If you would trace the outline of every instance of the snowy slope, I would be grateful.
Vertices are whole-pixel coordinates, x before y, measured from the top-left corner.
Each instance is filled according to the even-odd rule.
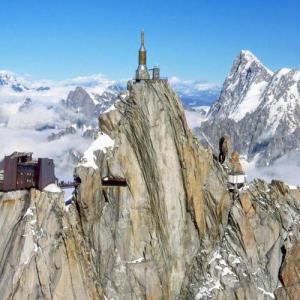
[[[299,125],[299,116],[297,110],[299,109],[300,101],[300,71],[285,68],[280,70],[273,76],[272,80],[268,86],[265,91],[264,100],[260,108],[262,110],[268,110],[267,129],[270,135],[274,135],[279,125],[285,123],[287,127],[286,129],[288,134],[292,133],[296,130]]]
[[[224,83],[219,100],[213,104],[209,112],[209,118],[229,118],[239,122],[246,114],[255,111],[261,102],[262,100],[264,91],[274,74],[269,70],[249,51],[243,50],[234,62],[233,66],[230,73]]]

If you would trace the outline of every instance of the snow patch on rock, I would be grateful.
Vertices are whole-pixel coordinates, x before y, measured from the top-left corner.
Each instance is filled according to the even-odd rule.
[[[207,299],[207,297],[211,298],[214,290],[220,290],[221,288],[221,284],[219,280],[216,280],[216,282],[213,278],[209,278],[204,282],[203,286],[200,287],[198,292],[195,297],[195,300]]]
[[[127,262],[127,264],[133,264],[140,263],[144,261],[144,259],[145,258],[142,257],[138,258],[138,259]]]
[[[58,193],[62,192],[61,188],[56,185],[56,184],[53,183],[48,185],[42,190],[44,191],[54,193]]]
[[[258,287],[258,291],[259,289],[263,294],[264,295],[270,297],[271,299],[275,299],[275,297],[273,293],[265,291],[263,288]]]
[[[114,140],[111,137],[104,133],[100,133],[98,137],[97,138],[84,153],[84,155],[79,165],[86,167],[90,167],[98,170],[98,166],[96,165],[94,152],[97,151],[101,151],[105,154],[108,150],[113,148],[115,144]]]

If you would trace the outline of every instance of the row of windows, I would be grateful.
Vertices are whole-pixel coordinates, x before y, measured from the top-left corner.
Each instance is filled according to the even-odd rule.
[[[21,175],[19,176],[31,176],[31,178],[34,174],[34,172],[27,172],[25,173],[23,172],[18,173]]]
[[[27,180],[23,180],[21,181],[17,180],[17,185],[22,184],[26,183],[24,182],[32,184],[35,182],[31,179],[25,179]]]

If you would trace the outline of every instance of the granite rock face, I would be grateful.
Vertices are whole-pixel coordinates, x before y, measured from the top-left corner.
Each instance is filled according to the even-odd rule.
[[[190,273],[186,280],[186,285],[183,289],[184,299],[291,299],[299,299],[299,272],[299,261],[296,253],[299,249],[299,206],[300,202],[299,194],[300,190],[291,190],[281,182],[274,182],[269,185],[262,181],[258,180],[240,192],[238,197],[234,199],[228,215],[228,221],[224,235],[214,250],[209,253],[204,249],[198,256]]]
[[[77,87],[74,91],[70,91],[66,100],[62,100],[61,102],[63,109],[67,109],[72,112],[76,113],[78,117],[78,114],[82,119],[79,121],[83,124],[78,124],[78,126],[89,126],[96,127],[96,122],[98,115],[108,109],[117,99],[119,93],[124,89],[121,85],[116,84],[108,86],[103,90],[101,94],[97,94],[92,92],[88,92],[88,91],[81,87]]]
[[[81,167],[77,168],[77,174],[82,180],[78,202],[85,234],[89,240],[96,255],[93,262],[100,267],[101,284],[108,299],[138,299],[142,298],[153,299],[175,299],[180,293],[182,283],[190,266],[202,243],[208,248],[212,248],[215,242],[222,234],[221,220],[225,219],[226,208],[229,204],[229,195],[223,181],[225,174],[213,159],[212,154],[206,151],[192,135],[187,126],[183,109],[176,95],[165,82],[142,82],[134,84],[130,82],[128,88],[129,92],[126,98],[116,104],[117,109],[100,116],[100,129],[114,140],[114,148],[104,153],[100,151],[96,153],[98,169],[94,170]],[[109,176],[126,178],[128,184],[127,188],[107,187],[100,187],[100,173],[102,178]]]
[[[129,84],[127,97],[116,104],[116,110],[101,116],[99,121],[101,129],[114,140],[114,147],[95,153],[99,171],[79,167],[76,172],[83,179],[80,189],[79,207],[84,213],[85,232],[99,256],[94,259],[97,265],[101,260],[110,262],[101,272],[103,277],[101,284],[107,297],[115,299],[127,298],[132,299],[268,299],[289,295],[296,300],[297,284],[291,289],[287,275],[285,284],[281,274],[291,266],[284,248],[297,247],[297,242],[288,242],[292,231],[298,238],[299,190],[290,190],[284,183],[274,181],[271,186],[262,181],[257,181],[246,187],[235,197],[227,192],[226,173],[211,153],[207,151],[194,139],[186,125],[181,106],[177,98],[165,83],[144,82],[137,84]],[[96,182],[100,180],[98,171],[102,178],[109,176],[127,178],[128,188],[100,187],[91,183],[91,177],[96,176]],[[96,208],[90,205],[96,200],[103,204]],[[101,239],[94,235],[102,228]],[[99,249],[105,249],[100,255]]]
[[[90,252],[83,238],[78,216],[72,207],[69,212],[65,210],[62,193],[39,192],[33,189],[29,191],[20,191],[5,193],[0,193],[0,228],[1,232],[0,251],[0,289],[1,299],[97,299],[101,299],[101,290],[96,281],[94,266],[90,262]]]
[[[66,209],[61,194],[35,191],[0,194],[0,228],[2,235],[0,246],[1,269],[0,278],[0,292],[4,299],[274,299],[298,299],[299,291],[299,229],[300,189],[291,189],[282,182],[275,181],[269,185],[259,179],[234,195],[228,192],[227,175],[223,167],[209,150],[204,149],[188,128],[181,103],[166,81],[143,81],[138,83],[128,82],[128,89],[110,111],[100,116],[99,121],[101,131],[75,172],[81,180],[76,201]],[[128,186],[122,187],[101,185],[103,178],[125,178]]]

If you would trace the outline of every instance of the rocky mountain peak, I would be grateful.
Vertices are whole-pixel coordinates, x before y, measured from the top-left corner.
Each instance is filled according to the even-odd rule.
[[[81,87],[76,87],[74,91],[70,91],[68,95],[67,99],[62,101],[63,106],[65,106],[78,114],[83,118],[86,119],[86,123],[89,124],[94,123],[100,113],[104,112],[107,109],[117,100],[118,93],[123,89],[120,85],[113,85],[106,88],[102,90],[100,94],[93,92],[89,92],[85,89]]]
[[[14,83],[16,82],[16,78],[12,75],[13,74],[9,72],[4,70],[0,70],[1,85],[2,84],[8,84],[14,82]]]
[[[187,272],[187,265],[191,264],[200,246],[200,242],[210,231],[214,237],[219,236],[218,221],[211,222],[205,212],[209,200],[202,187],[205,181],[209,191],[214,185],[219,187],[219,193],[212,196],[216,202],[229,200],[229,196],[224,185],[214,172],[218,172],[221,179],[223,173],[215,168],[211,153],[205,151],[192,134],[187,125],[184,115],[184,111],[179,99],[166,82],[143,81],[138,83],[128,82],[128,93],[120,96],[121,98],[109,112],[100,116],[99,123],[102,132],[90,148],[94,152],[86,151],[82,165],[75,170],[82,181],[80,188],[79,208],[83,215],[84,229],[98,254],[98,249],[107,249],[97,258],[99,262],[110,260],[110,264],[102,269],[101,280],[108,298],[126,298],[173,299],[180,294],[180,290]],[[99,178],[125,178],[129,187],[119,189],[115,187],[108,188],[97,185]],[[101,223],[102,230],[97,242],[92,234]],[[207,245],[213,245],[213,239],[206,238]],[[99,204],[97,210],[93,205],[94,200]],[[112,220],[105,226],[105,220]],[[135,277],[128,277],[130,271]]]
[[[212,144],[217,145],[218,137],[226,133],[231,136],[234,144],[238,151],[241,153],[250,161],[255,158],[257,165],[263,166],[271,164],[277,159],[295,149],[299,149],[300,133],[299,121],[300,119],[300,71],[287,68],[283,68],[274,73],[270,71],[251,53],[243,50],[235,60],[231,72],[224,82],[220,97],[211,107],[208,116],[208,120],[202,124],[202,128],[198,132],[200,136],[206,135]]]
[[[89,95],[86,90],[81,87],[77,86],[74,91],[70,91],[67,98],[66,103],[70,105],[74,105],[80,107],[81,107],[85,104],[83,103],[91,103],[92,101],[91,97]]]
[[[273,72],[266,68],[258,58],[251,51],[247,50],[241,50],[241,51],[238,56],[237,55],[236,61],[239,62],[239,65],[244,67],[246,69],[254,65],[256,65],[265,69],[271,74],[273,74]]]
[[[255,110],[260,103],[260,96],[265,88],[271,80],[273,73],[264,66],[250,51],[242,50],[235,60],[231,70],[223,85],[220,97],[212,106],[208,114],[209,118],[219,118],[223,119],[228,117],[237,121],[244,117],[245,114]]]
[[[261,61],[251,52],[248,50],[242,50],[239,54],[234,61],[232,68],[227,78],[229,79],[234,78],[245,76],[249,78],[255,74],[266,73],[273,76],[273,72],[263,65]]]
[[[68,95],[67,99],[62,101],[63,106],[64,106],[69,109],[76,113],[80,118],[87,119],[87,121],[92,118],[92,119],[95,118],[96,110],[95,104],[93,100],[87,91],[81,87],[76,87],[74,91],[70,91]]]

